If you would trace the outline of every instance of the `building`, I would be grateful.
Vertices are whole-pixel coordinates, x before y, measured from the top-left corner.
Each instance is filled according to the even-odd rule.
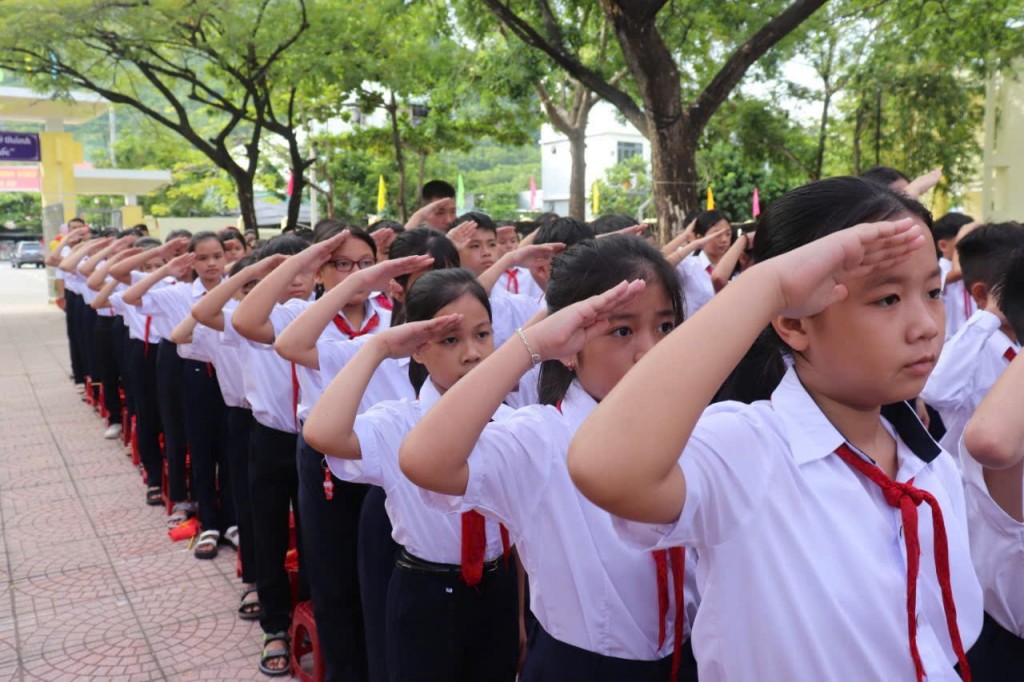
[[[981,162],[977,179],[966,188],[964,199],[964,212],[986,222],[1024,221],[1024,81],[1019,77],[1023,74],[1000,73],[994,76],[987,84]]]

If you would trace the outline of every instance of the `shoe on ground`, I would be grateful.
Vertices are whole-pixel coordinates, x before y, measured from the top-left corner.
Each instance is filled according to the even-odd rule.
[[[121,437],[122,431],[122,425],[119,423],[115,424],[108,426],[104,433],[104,439],[115,439]]]

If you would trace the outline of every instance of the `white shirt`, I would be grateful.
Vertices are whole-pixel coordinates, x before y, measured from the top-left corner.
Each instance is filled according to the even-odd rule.
[[[959,444],[964,428],[985,395],[1010,362],[1003,356],[1009,348],[1019,352],[1020,346],[1012,341],[1001,331],[999,317],[989,312],[979,309],[944,346],[937,363],[920,396],[939,413],[947,430],[939,444],[959,459]]]
[[[55,267],[55,280],[65,280],[67,273],[58,267]],[[72,247],[65,245],[61,247],[59,254],[61,259],[65,258],[72,251]]]
[[[210,355],[216,368],[216,376],[225,405],[232,407],[251,408],[245,396],[244,368],[246,351],[240,350],[237,344],[229,344],[224,341],[224,333],[197,323],[192,332],[192,344],[202,352]],[[229,327],[232,314],[238,303],[235,299],[230,299],[223,310],[225,328]]]
[[[962,279],[955,282],[945,283],[948,268],[943,273],[943,299],[946,312],[946,340],[950,339],[969,319],[977,310],[977,306],[973,298],[968,292]],[[940,259],[940,270],[944,269],[942,261],[946,259]]]
[[[408,375],[409,358],[385,359],[373,374],[360,402],[359,413],[363,413],[379,403],[394,400],[416,400],[416,395]],[[367,335],[348,340],[326,340],[321,338],[317,343],[320,371],[326,387],[372,336]]]
[[[769,400],[748,405],[729,401],[712,405],[703,414],[678,463],[686,478],[686,502],[675,524],[653,525],[616,520],[620,535],[644,548],[695,546],[701,558],[697,568],[702,600],[694,627],[693,642],[701,682],[771,679],[792,681],[915,680],[907,627],[907,572],[900,511],[886,504],[879,488],[832,453],[845,441],[804,388],[791,368]],[[982,624],[982,595],[969,555],[964,495],[955,461],[932,441],[908,404],[883,407],[886,428],[891,420],[897,435],[898,482],[914,478],[914,485],[933,494],[941,507],[948,538],[950,573],[959,629],[965,651],[975,642]],[[921,558],[917,597],[917,642],[928,682],[958,681],[934,564],[932,514],[924,503],[918,509]]]
[[[128,286],[120,282],[109,297],[110,305],[115,314],[121,316],[128,330],[130,339],[146,342],[146,322],[147,316],[141,314],[135,306],[124,304],[123,295]],[[153,332],[151,323],[148,342],[152,344],[157,343],[161,340],[159,336]]]
[[[470,474],[465,495],[460,498],[423,492],[432,503],[456,512],[474,510],[507,526],[529,576],[531,609],[542,626],[554,639],[598,654],[634,660],[657,660],[673,653],[674,604],[669,607],[665,643],[658,648],[659,616],[656,565],[650,552],[632,548],[615,536],[611,516],[585,499],[570,480],[564,459],[572,436],[597,403],[575,382],[558,408],[538,405],[518,410],[506,421],[487,425],[469,459]],[[691,618],[696,609],[691,555],[687,557],[686,611]]]
[[[197,279],[192,283],[178,282],[157,288],[152,288],[144,294],[140,308],[142,314],[152,316],[154,321],[160,320],[160,334],[165,338],[169,338],[173,329],[191,313],[191,308],[207,291],[201,281]],[[191,344],[177,344],[178,355],[183,358],[203,362],[212,362],[212,357],[208,353],[196,348]]]
[[[539,301],[526,296],[504,292],[495,287],[490,296],[489,301],[492,313],[492,326],[495,348],[499,346],[516,334],[516,329],[523,326],[539,312],[546,308],[546,302],[543,298]]]
[[[89,257],[85,257],[79,264],[74,276],[77,281],[78,292],[83,296],[85,303],[91,307],[92,304],[100,293],[88,286],[87,282],[88,278],[80,273],[80,268],[85,262],[89,260]],[[113,311],[108,307],[96,309],[97,315],[103,317],[113,317]],[[104,261],[101,261],[97,267],[101,267]]]
[[[459,565],[461,561],[462,517],[429,506],[421,495],[420,489],[407,479],[399,468],[398,459],[399,448],[405,437],[440,396],[429,377],[421,389],[419,400],[384,401],[358,416],[353,429],[359,440],[362,460],[349,460],[327,456],[327,462],[334,475],[343,480],[382,486],[387,495],[386,508],[393,527],[392,538],[416,557],[432,562]],[[489,561],[501,556],[503,550],[498,523],[488,520],[485,527],[487,546],[484,560]],[[510,415],[512,410],[502,405],[494,418]]]
[[[280,431],[293,434],[298,434],[298,424],[293,403],[291,363],[278,355],[272,345],[253,342],[241,336],[233,326],[230,315],[225,314],[225,327],[222,336],[222,343],[229,345],[242,356],[243,368],[243,379],[245,398],[251,406],[254,419],[262,425]]]
[[[537,302],[544,297],[545,291],[537,284],[528,268],[518,266],[514,266],[511,270],[515,270],[517,274],[517,288],[512,285],[507,271],[501,274],[495,286],[495,290],[521,295]]]
[[[685,308],[685,317],[689,318],[712,299],[715,293],[710,274],[706,269],[712,265],[703,250],[685,257],[676,267],[680,280],[683,292]]]

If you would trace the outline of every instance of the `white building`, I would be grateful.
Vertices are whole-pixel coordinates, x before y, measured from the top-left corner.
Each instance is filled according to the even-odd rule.
[[[586,158],[587,220],[592,219],[589,196],[595,180],[604,178],[606,170],[626,159],[640,155],[649,163],[651,156],[650,142],[630,124],[624,120],[613,105],[601,101],[592,108],[589,118],[586,137]],[[542,175],[540,185],[543,189],[543,200],[538,202],[542,211],[564,215],[568,214],[571,160],[568,138],[556,130],[549,124],[543,124],[539,143],[542,151]]]

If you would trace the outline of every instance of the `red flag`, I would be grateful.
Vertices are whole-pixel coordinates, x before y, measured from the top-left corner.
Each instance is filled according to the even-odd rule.
[[[760,206],[758,190],[755,186],[753,193],[752,204],[752,214],[755,219],[758,217],[761,211]]]
[[[529,209],[532,213],[536,208],[536,200],[537,188],[535,180],[531,175],[529,184],[530,196]]]
[[[294,191],[295,181],[294,173],[292,172],[289,176],[286,191],[287,196],[291,197]]]

